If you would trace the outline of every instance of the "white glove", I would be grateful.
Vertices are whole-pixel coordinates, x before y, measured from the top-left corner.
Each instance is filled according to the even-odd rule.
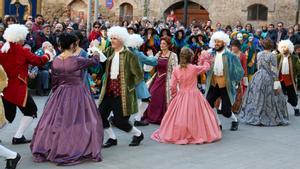
[[[100,51],[97,47],[90,47],[92,48],[88,48],[88,53],[91,57],[95,52],[99,53],[100,57],[100,62],[104,62],[108,59],[107,58],[103,53],[104,52]]]
[[[52,53],[49,49],[45,49],[44,53],[49,55],[50,57],[50,58],[49,62],[53,61],[53,60],[56,55],[56,54],[55,50],[52,50]]]
[[[273,50],[272,53],[276,55],[279,53],[275,50]]]
[[[244,77],[243,80],[244,85],[247,86],[249,85],[248,78],[249,77]]]
[[[153,66],[146,65],[145,64],[143,68],[145,72],[150,72],[153,68]]]
[[[103,53],[102,51],[99,52],[100,56],[100,62],[104,62],[108,59],[107,58]]]
[[[275,80],[273,89],[276,90],[280,89],[281,88],[281,84],[280,81],[276,81]]]
[[[153,68],[153,66],[147,65],[145,63],[143,67],[145,73],[146,72],[150,72]],[[147,56],[150,57],[155,57],[153,55],[149,55],[151,56]]]
[[[100,44],[100,42],[96,39],[92,41],[91,42],[89,46],[90,48],[94,47],[98,47]]]

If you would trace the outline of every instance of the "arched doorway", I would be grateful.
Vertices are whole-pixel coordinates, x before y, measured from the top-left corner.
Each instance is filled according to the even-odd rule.
[[[127,3],[124,3],[120,5],[120,19],[119,17],[120,22],[125,21],[123,20],[131,21],[133,18],[133,6],[131,4]]]
[[[73,0],[68,6],[71,11],[71,16],[70,16],[72,20],[73,20],[78,17],[82,20],[80,21],[86,21],[87,14],[86,10],[87,12],[87,4],[82,0]]]
[[[197,3],[189,1],[188,4],[188,19],[187,23],[189,24],[194,20],[198,21],[199,22],[207,22],[205,21],[209,20],[209,14],[207,10],[203,7]],[[169,15],[171,10],[173,10],[175,15],[176,15],[177,19],[183,22],[184,18],[184,4],[183,0],[172,5],[168,8],[165,10],[164,15],[166,17]]]

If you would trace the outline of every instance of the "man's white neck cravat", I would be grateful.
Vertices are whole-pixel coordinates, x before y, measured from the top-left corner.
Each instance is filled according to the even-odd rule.
[[[281,71],[282,75],[289,75],[289,69],[288,56],[284,56],[282,64],[282,70]]]
[[[117,79],[117,78],[119,74],[119,66],[120,56],[120,52],[121,52],[125,49],[123,48],[119,51],[115,51],[115,54],[112,60],[111,67],[110,78],[113,79]]]
[[[213,71],[214,69],[214,75],[219,76],[223,76],[224,64],[223,66],[223,61],[222,57],[223,59],[224,50],[221,52],[217,52],[216,55],[215,60],[214,67]]]

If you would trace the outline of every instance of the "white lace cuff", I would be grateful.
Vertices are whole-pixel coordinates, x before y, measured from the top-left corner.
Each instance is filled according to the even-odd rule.
[[[274,84],[274,90],[280,89],[281,87],[280,81],[275,81]]]

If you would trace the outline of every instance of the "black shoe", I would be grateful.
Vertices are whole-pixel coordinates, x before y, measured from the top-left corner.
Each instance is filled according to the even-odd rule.
[[[239,122],[234,122],[233,120],[230,130],[233,131],[237,131],[238,130]]]
[[[134,126],[145,126],[149,125],[149,123],[145,121],[141,121],[143,120],[139,121],[135,120],[134,122]]]
[[[140,136],[133,136],[131,143],[130,142],[129,146],[139,146],[141,142],[144,138],[144,136],[142,132]]]
[[[295,110],[295,116],[300,116],[300,114],[299,109],[295,109],[294,112]]]
[[[104,148],[108,148],[114,146],[118,145],[117,144],[117,139],[115,139],[109,138],[106,142],[106,143],[101,146]]]
[[[31,141],[32,140],[27,140],[23,135],[21,138],[17,138],[13,137],[12,142],[13,145],[24,144],[30,143]]]
[[[220,130],[222,131],[222,125],[219,125]]]
[[[7,159],[6,162],[7,160],[6,167],[5,169],[16,169],[17,166],[21,159],[21,157],[19,153],[17,153],[17,157],[14,159]]]

